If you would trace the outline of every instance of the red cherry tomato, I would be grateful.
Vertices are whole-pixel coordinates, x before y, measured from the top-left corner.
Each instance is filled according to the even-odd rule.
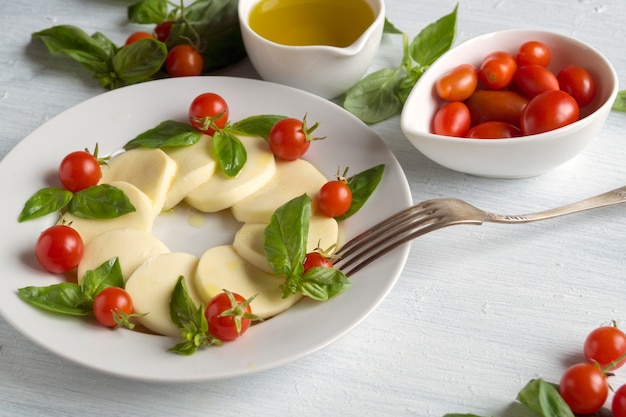
[[[433,133],[440,135],[459,137],[464,137],[470,127],[470,112],[467,106],[462,102],[450,102],[441,107],[434,116],[433,123]]]
[[[528,104],[522,113],[520,125],[523,135],[529,135],[541,133],[559,128],[565,126],[578,120],[579,116],[579,109],[575,100],[568,94],[559,90],[553,90],[542,93],[530,100]]]
[[[233,293],[222,292],[211,299],[205,310],[205,316],[207,320],[210,334],[216,338],[223,341],[231,341],[236,339],[245,333],[251,324],[252,318],[252,312],[249,301],[239,294]]]
[[[304,269],[303,273],[305,273],[310,269],[317,266],[329,268],[333,268],[333,264],[331,260],[318,251],[312,251],[314,252],[307,253],[303,262]]]
[[[483,61],[478,72],[478,77],[481,82],[487,89],[498,90],[508,87],[512,80],[517,69],[517,64],[515,58],[509,53],[501,51],[497,51],[487,55]]]
[[[622,330],[614,326],[603,326],[592,331],[585,340],[583,349],[586,359],[591,363],[597,363],[603,369],[613,362],[622,358],[611,370],[619,368],[626,362],[626,336]]]
[[[520,91],[529,98],[533,98],[537,95],[546,91],[555,90],[559,90],[559,83],[555,75],[546,68],[538,65],[527,65],[525,66],[519,67],[515,75],[515,84]]]
[[[88,152],[84,151],[77,151],[69,154],[61,161],[58,172],[58,176],[62,184],[68,191],[75,192],[98,184],[101,178],[101,169],[100,164],[96,157]]]
[[[200,75],[202,73],[203,65],[203,59],[199,52],[192,46],[186,44],[182,44],[172,48],[167,55],[165,62],[165,69],[168,74],[173,77],[194,76]]]
[[[521,130],[517,127],[508,123],[497,121],[488,121],[479,124],[471,128],[466,135],[468,138],[487,139],[498,139],[518,137],[521,136]]]
[[[164,21],[156,25],[154,31],[156,39],[162,42],[166,42],[171,32],[171,29],[175,22],[173,21]]]
[[[462,64],[449,71],[436,81],[435,86],[436,91],[439,97],[446,101],[462,101],[466,99],[475,91],[478,81],[477,69],[472,64]]]
[[[623,385],[615,391],[614,396],[612,401],[611,410],[614,417],[626,417],[626,385]]]
[[[191,125],[197,129],[209,135],[213,135],[216,129],[221,129],[225,127],[228,121],[229,115],[229,109],[227,103],[220,95],[208,92],[197,96],[192,102],[189,108],[188,114]]]
[[[519,67],[530,64],[539,65],[543,67],[548,67],[551,57],[551,55],[549,47],[543,43],[538,41],[529,41],[521,45],[516,56],[516,60]]]
[[[342,215],[348,211],[352,203],[352,193],[350,188],[344,180],[334,180],[328,182],[322,186],[318,194],[318,206],[322,214],[328,217],[337,217]]]
[[[569,65],[562,69],[557,75],[558,84],[560,89],[571,95],[577,102],[579,107],[583,107],[591,103],[596,93],[595,81],[589,72],[579,66]]]
[[[140,31],[132,33],[127,39],[126,38],[125,45],[129,45],[139,40],[149,38],[154,38],[153,35],[147,32],[141,31]]]
[[[606,400],[608,395],[608,383],[606,377],[598,367],[594,365],[585,363],[574,365],[566,370],[562,376],[559,385],[559,393],[574,413],[586,415],[591,414],[597,411],[602,407]]]
[[[36,243],[35,254],[38,261],[43,268],[52,273],[62,273],[67,272],[77,267],[83,255],[84,250],[84,246],[82,238],[76,230],[66,225],[55,225],[43,231],[40,235]]]
[[[278,157],[285,160],[294,160],[299,158],[304,155],[309,148],[312,140],[318,140],[311,135],[318,125],[318,122],[309,128],[304,117],[302,121],[294,118],[288,118],[282,119],[275,123],[269,134],[269,146],[272,153]]]
[[[117,287],[107,287],[99,292],[96,296],[93,303],[93,312],[96,319],[102,326],[113,328],[128,321],[128,317],[133,313],[133,305],[131,297],[124,289]]]
[[[529,100],[525,97],[518,93],[506,90],[478,90],[465,102],[470,112],[472,125],[476,125],[488,121],[501,121],[515,126],[519,126],[521,115]]]

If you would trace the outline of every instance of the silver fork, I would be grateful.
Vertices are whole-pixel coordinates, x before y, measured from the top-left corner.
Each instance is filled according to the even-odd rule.
[[[579,212],[626,202],[626,185],[614,190],[583,200],[556,208],[529,214],[517,215],[502,215],[486,212],[462,200],[453,198],[444,198],[425,201],[395,214],[358,235],[340,247],[333,255],[334,265],[340,269],[348,276],[356,272],[400,245],[427,233],[449,226],[463,224],[480,225],[484,222],[514,224],[534,222]]]

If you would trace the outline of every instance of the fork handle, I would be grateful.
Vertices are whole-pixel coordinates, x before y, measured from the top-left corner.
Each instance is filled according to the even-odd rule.
[[[576,202],[559,207],[539,212],[521,215],[501,215],[488,213],[484,221],[499,223],[525,223],[548,219],[602,207],[619,204],[626,202],[626,185],[608,192]]]

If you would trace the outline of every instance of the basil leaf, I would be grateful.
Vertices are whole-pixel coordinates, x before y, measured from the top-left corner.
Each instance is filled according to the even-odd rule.
[[[413,60],[423,67],[429,66],[438,58],[451,47],[455,37],[458,5],[458,2],[453,11],[449,14],[442,17],[435,22],[430,24],[421,31],[412,41],[410,47],[410,53]]]
[[[167,41],[168,50],[179,44],[184,43],[197,44],[199,51],[203,57],[204,65],[203,72],[208,72],[228,66],[244,58],[246,54],[239,25],[237,8],[238,0],[197,0],[184,8],[184,16],[173,25]]]
[[[39,308],[52,312],[73,315],[88,315],[92,310],[91,306],[84,296],[79,285],[74,283],[65,282],[44,287],[39,287],[31,286],[18,289],[18,296],[23,300]]]
[[[29,198],[18,217],[18,222],[21,222],[38,218],[57,211],[65,207],[72,199],[73,194],[69,191],[58,188],[43,188]]]
[[[397,90],[397,94],[398,100],[402,103],[402,107],[419,79],[423,74],[428,67],[414,66],[416,67],[411,68],[403,78],[398,86]]]
[[[136,210],[124,192],[116,187],[108,184],[102,184],[90,187],[75,193],[73,198],[68,205],[68,212],[78,217],[88,219],[109,219],[116,218],[122,215],[133,212]]]
[[[115,257],[106,261],[95,269],[86,271],[81,281],[80,286],[85,298],[92,302],[98,293],[104,289],[110,287],[117,287],[124,288],[124,282],[118,257]]]
[[[161,148],[181,146],[188,146],[196,143],[203,134],[187,124],[171,120],[166,120],[157,126],[142,133],[124,145],[124,149],[129,150],[142,147],[145,148]]]
[[[400,30],[392,23],[386,18],[385,18],[383,30],[383,33],[388,34],[403,34],[403,31]]]
[[[114,55],[117,52],[118,48],[110,39],[100,32],[96,32],[90,37],[99,44],[103,51],[105,51],[107,56],[110,57]]]
[[[574,417],[573,413],[569,407],[562,398],[555,386],[541,379],[533,379],[520,391],[517,397],[518,401],[532,411],[542,417]]]
[[[349,187],[352,193],[352,202],[350,207],[347,212],[337,218],[338,221],[344,220],[358,212],[378,186],[382,178],[384,172],[385,166],[384,164],[380,164],[366,170],[347,179]]]
[[[367,75],[354,86],[349,89],[344,99],[343,107],[355,115],[360,119],[366,123],[373,124],[389,118],[400,112],[402,108],[402,104],[397,95],[397,91],[402,79],[400,75],[400,69],[382,69]]]
[[[159,71],[165,62],[168,52],[165,44],[155,39],[149,38],[137,41],[129,45],[122,47],[113,57],[112,62],[113,68],[116,73],[118,78],[128,84],[132,84],[147,80],[152,76]]]
[[[474,414],[460,414],[455,413],[451,414],[446,414],[442,417],[482,417]]]
[[[144,24],[157,24],[162,22],[167,19],[168,11],[168,0],[142,0],[129,6],[127,12],[129,21],[133,23]]]
[[[258,115],[254,116],[251,116],[235,123],[230,126],[230,130],[232,133],[251,136],[259,136],[267,140],[269,138],[269,134],[273,126],[280,120],[287,118],[286,116],[274,115]]]
[[[239,139],[227,130],[219,130],[214,133],[213,140],[213,145],[217,160],[224,174],[230,177],[236,177],[247,161],[247,151]]]
[[[313,299],[320,301],[325,301],[345,291],[352,285],[343,272],[335,268],[329,268],[320,266],[316,266],[308,270],[301,279],[298,285],[298,292]]]
[[[612,107],[613,110],[620,111],[626,111],[626,90],[623,90],[618,92],[616,99]]]

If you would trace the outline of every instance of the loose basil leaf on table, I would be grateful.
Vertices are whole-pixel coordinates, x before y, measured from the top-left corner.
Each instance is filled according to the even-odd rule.
[[[384,172],[385,166],[384,164],[380,164],[366,170],[347,179],[349,187],[352,193],[352,204],[346,213],[336,218],[339,221],[346,219],[358,212],[376,189],[381,181]]]
[[[129,213],[137,211],[124,192],[118,188],[109,184],[102,184],[90,187],[75,193],[68,205],[68,212],[78,217],[88,219],[112,219]]]
[[[625,111],[626,113],[626,90],[621,90],[623,91],[619,91],[615,101],[612,107],[613,110],[620,111]]]
[[[146,148],[162,148],[182,146],[188,146],[196,143],[203,134],[188,124],[171,120],[167,120],[160,123],[159,125],[140,134],[125,144],[124,149],[129,150],[141,147]]]
[[[560,395],[557,388],[552,384],[540,378],[531,380],[518,394],[517,399],[519,402],[538,415],[542,417],[574,417],[574,414]]]
[[[149,79],[161,69],[166,59],[168,52],[167,48],[164,43],[152,38],[147,38],[134,42],[119,49],[112,57],[112,65],[117,77],[127,84],[134,84]]]
[[[142,24],[157,24],[165,21],[168,17],[168,0],[142,0],[129,6],[127,12],[128,20],[133,23]]]
[[[73,195],[70,191],[58,188],[48,187],[40,190],[30,197],[18,217],[18,222],[26,221],[41,217],[60,210],[66,206],[71,200]]]

